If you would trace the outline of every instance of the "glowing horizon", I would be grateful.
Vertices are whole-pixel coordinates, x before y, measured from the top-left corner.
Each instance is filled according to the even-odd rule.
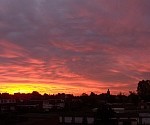
[[[36,91],[40,93],[41,94],[53,94],[64,93],[68,94],[81,95],[83,93],[85,93],[87,92],[87,90],[85,91],[84,92],[84,87],[82,90],[83,90],[82,93],[80,93],[78,92],[81,92],[81,90],[77,90],[79,88],[75,87],[68,86],[62,85],[56,86],[56,85],[40,84],[23,84],[25,83],[21,84],[19,82],[19,86],[18,84],[3,84],[1,87],[0,93],[7,93],[11,94],[18,93],[33,93],[31,92]],[[72,89],[76,89],[72,91],[69,90]],[[89,92],[86,94],[88,94],[91,92],[88,90]]]
[[[122,91],[115,91],[107,86],[100,85],[102,86],[96,89],[95,90],[93,86],[89,86],[89,88],[75,86],[67,85],[57,85],[53,84],[49,85],[50,84],[36,83],[38,84],[34,83],[3,83],[1,86],[0,93],[7,93],[11,94],[18,93],[33,93],[31,92],[36,91],[40,93],[41,94],[53,94],[64,93],[68,94],[81,95],[82,93],[91,94],[89,93],[93,92],[97,94],[106,93],[109,88],[112,94],[119,94],[121,92],[125,94],[127,94],[129,93],[124,90]],[[103,86],[103,87],[101,90],[100,88]],[[124,85],[122,86],[127,86],[125,85]]]

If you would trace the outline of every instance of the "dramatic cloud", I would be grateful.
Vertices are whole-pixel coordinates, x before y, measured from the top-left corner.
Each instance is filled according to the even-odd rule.
[[[1,0],[0,3],[0,79],[0,92],[28,92],[34,90],[39,91],[42,93],[53,93],[64,92],[77,94],[81,94],[82,91],[88,93],[91,91],[98,93],[103,92],[110,88],[113,93],[126,92],[126,93],[130,90],[136,90],[136,87],[139,80],[144,79],[150,79],[150,41],[149,43],[150,35],[150,0],[127,0],[123,1],[117,0],[110,1],[102,0],[27,0]]]

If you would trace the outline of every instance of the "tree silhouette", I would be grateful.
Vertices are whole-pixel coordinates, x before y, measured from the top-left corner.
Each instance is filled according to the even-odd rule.
[[[41,95],[42,96],[39,92],[35,91],[34,91],[31,93],[32,99],[41,99]]]
[[[137,92],[141,99],[146,100],[150,100],[149,98],[150,94],[150,80],[141,80],[143,81],[139,81],[137,89]]]
[[[132,92],[134,91],[129,91],[128,100],[130,102],[136,104],[138,104],[139,98],[137,94],[138,93]]]

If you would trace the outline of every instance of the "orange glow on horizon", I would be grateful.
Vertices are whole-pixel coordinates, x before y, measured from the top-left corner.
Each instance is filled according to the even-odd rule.
[[[0,91],[1,93],[5,93],[6,92],[11,94],[18,93],[18,92],[21,93],[32,93],[33,91],[37,91],[42,94],[46,93],[49,94],[57,93],[54,89],[58,90],[60,87],[61,86],[52,85],[44,84],[26,83],[28,84],[22,83],[17,84],[19,83],[12,83],[10,84],[2,84],[1,87]]]
[[[64,93],[68,94],[81,95],[83,93],[91,94],[89,93],[93,92],[97,94],[104,93],[107,91],[107,88],[104,89],[88,87],[87,88],[83,87],[67,85],[49,84],[33,83],[4,83],[6,84],[1,84],[0,91],[0,93],[7,93],[11,94],[18,93],[33,93],[31,92],[36,91],[40,93],[41,94],[47,93],[48,94],[53,94]],[[117,94],[120,92],[117,90],[116,90],[111,91],[111,94]],[[126,94],[128,94],[124,92],[126,91],[120,91]]]
[[[12,94],[20,92],[21,93],[32,93],[30,92],[35,91],[40,90],[38,88],[40,87],[36,88],[35,89],[35,85],[29,84],[20,84],[12,83],[14,84],[10,83],[12,84],[3,84],[2,83],[0,92],[3,93],[5,92],[8,93]]]
[[[18,93],[33,93],[31,92],[36,91],[40,93],[41,94],[48,93],[46,94],[51,94],[64,93],[68,94],[81,95],[83,93],[85,93],[90,92],[90,88],[88,89],[87,87],[86,89],[82,87],[77,87],[66,85],[62,85],[42,84],[36,83],[38,84],[34,83],[10,83],[12,84],[8,83],[4,83],[6,84],[1,84],[0,91],[0,93],[7,93],[11,94]]]

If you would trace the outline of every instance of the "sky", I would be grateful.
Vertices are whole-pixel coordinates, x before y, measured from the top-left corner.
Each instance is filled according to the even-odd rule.
[[[101,93],[106,92],[108,88],[114,94],[121,92],[126,93],[129,91],[136,91],[137,83],[143,79],[150,79],[150,0],[0,0],[0,93],[5,92],[13,93],[17,92],[26,93],[36,91],[43,93],[53,94],[65,92],[66,93],[72,93],[76,95],[89,92]]]

